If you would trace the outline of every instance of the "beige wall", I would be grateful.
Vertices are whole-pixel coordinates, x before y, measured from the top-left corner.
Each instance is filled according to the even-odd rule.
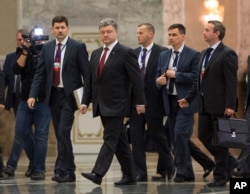
[[[0,4],[1,8],[0,15],[0,27],[1,31],[0,40],[0,56],[3,55],[5,55],[11,51],[13,51],[13,47],[14,49],[16,44],[15,41],[15,39],[14,39],[17,28],[17,1],[19,0],[1,0]]]
[[[202,35],[203,29],[203,25],[201,21],[199,19],[203,14],[204,12],[203,1],[199,0],[189,0],[188,3],[185,3],[185,25],[187,29],[187,36],[186,43],[192,47],[195,48],[200,51],[200,50],[204,49],[207,45],[204,41]],[[224,5],[226,9],[225,10],[224,20],[223,22],[226,27],[226,35],[223,41],[226,44],[236,50],[237,48],[237,1],[227,0],[220,0],[220,4]]]

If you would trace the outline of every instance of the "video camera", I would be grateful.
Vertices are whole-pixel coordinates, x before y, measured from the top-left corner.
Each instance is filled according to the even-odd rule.
[[[36,27],[32,29],[30,33],[28,33],[22,34],[22,38],[23,38],[27,41],[31,43],[31,49],[35,51],[37,50],[41,50],[44,43],[42,42],[45,41],[49,40],[49,36],[47,35],[43,35],[43,29],[39,27]]]

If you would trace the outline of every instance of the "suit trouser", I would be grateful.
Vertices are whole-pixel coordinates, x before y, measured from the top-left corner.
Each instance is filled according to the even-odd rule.
[[[214,164],[213,160],[208,157],[205,153],[201,151],[201,149],[194,144],[190,139],[188,142],[189,143],[189,147],[191,155],[203,168],[205,170],[209,169],[213,169],[214,168]]]
[[[169,125],[170,133],[172,140],[174,149],[175,161],[177,169],[176,174],[176,176],[183,176],[183,177],[192,179],[194,178],[194,174],[189,146],[189,138],[191,137],[193,128],[194,118],[193,114],[185,114],[179,106],[177,100],[177,96],[171,95],[169,95],[170,113],[168,116],[168,121]]]
[[[54,170],[55,172],[60,171],[66,174],[74,173],[76,167],[74,162],[74,158],[72,145],[71,138],[71,130],[74,119],[74,109],[66,98],[65,93],[63,89],[59,89],[53,88],[52,91],[51,95],[50,104],[52,119],[54,127],[54,129],[57,141],[57,157]]]
[[[124,178],[125,177],[134,180],[136,175],[135,172],[135,168],[133,159],[130,147],[129,146],[127,134],[125,128],[123,124],[124,117],[107,117],[101,116],[101,120],[104,128],[103,137],[104,142],[101,148],[96,161],[93,169],[92,172],[97,174],[98,175],[103,177],[105,175],[109,168],[113,159],[113,157],[115,154],[121,166],[121,170]]]
[[[145,126],[147,123],[147,132],[148,136],[152,139],[157,146],[157,151],[159,156],[158,160],[157,169],[157,173],[162,175],[166,175],[168,171],[171,174],[174,169],[173,158],[167,144],[167,139],[163,122],[163,117],[150,117],[144,114],[140,115],[137,114],[135,109],[133,109],[130,118],[130,132],[132,147],[132,151],[136,166],[137,173],[142,176],[147,176],[147,170],[145,150],[145,143],[144,139],[145,135]]]
[[[238,158],[237,163],[237,167],[240,171],[241,173],[245,174],[250,175],[250,109],[249,106],[246,112],[246,117],[248,124],[248,130],[249,130],[248,132],[247,145],[246,147],[242,149],[241,153]]]
[[[213,173],[215,181],[216,180],[222,180],[227,181],[231,169],[235,164],[235,160],[229,153],[229,152],[228,148],[223,147],[219,146],[213,146],[212,143],[214,132],[213,130],[214,126],[214,119],[217,117],[223,117],[223,115],[213,115],[205,113],[201,113],[200,115],[199,113],[198,126],[198,136],[201,141],[208,150],[214,157],[216,165],[216,166]]]
[[[209,169],[213,169],[215,164],[214,165],[214,161],[207,156],[200,148],[195,145],[191,139],[189,139],[188,142],[190,153],[192,158],[196,160],[203,168],[205,170]],[[168,120],[165,125],[166,129],[166,133],[169,134],[167,139],[170,140],[169,148],[173,146],[172,143],[169,132]]]

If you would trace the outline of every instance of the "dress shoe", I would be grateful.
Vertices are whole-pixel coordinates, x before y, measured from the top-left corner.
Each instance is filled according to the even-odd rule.
[[[58,172],[53,175],[55,176],[52,176],[51,180],[57,182],[58,182],[62,179],[63,175],[64,174]]]
[[[120,181],[113,183],[118,186],[123,185],[135,185],[136,184],[136,180],[126,178],[122,178]]]
[[[233,173],[232,172],[233,176],[237,177],[250,178],[250,173],[245,173],[241,170],[236,168],[234,168]]]
[[[33,172],[33,167],[30,165],[25,173],[26,178],[27,177],[31,177],[31,176]]]
[[[81,174],[82,176],[96,184],[100,185],[102,181],[102,177],[94,173],[86,173],[82,172]]]
[[[62,176],[60,176],[58,181],[56,182],[60,183],[71,182],[75,182],[76,181],[76,177],[74,173],[68,173],[70,174],[65,174]]]
[[[6,179],[8,177],[6,173],[2,171],[0,171],[0,180]]]
[[[176,170],[175,168],[171,170],[172,171],[167,172],[168,181],[172,181],[173,177],[175,176]]]
[[[208,187],[221,187],[226,186],[226,181],[224,180],[214,180],[214,181],[207,184]]]
[[[152,181],[165,181],[166,179],[166,175],[156,174],[151,177]]]
[[[189,182],[194,182],[194,178],[190,178],[178,175],[176,175],[175,179],[174,177],[174,182],[178,183]]]
[[[45,180],[45,173],[42,171],[34,171],[31,176],[31,179],[34,180]]]
[[[148,181],[148,177],[147,176],[137,175],[136,180],[138,182],[147,182]]]
[[[15,170],[12,166],[8,166],[4,169],[4,173],[8,175],[9,176],[14,176],[15,174]]]
[[[212,172],[214,168],[209,168],[211,169],[206,169],[204,170],[203,179],[204,179],[208,176],[209,176],[211,172]]]

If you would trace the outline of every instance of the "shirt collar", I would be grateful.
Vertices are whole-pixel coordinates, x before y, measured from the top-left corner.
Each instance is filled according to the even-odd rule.
[[[172,53],[175,51],[179,51],[177,52],[181,53],[184,47],[184,43],[178,50],[174,50],[172,47]]]
[[[149,51],[152,49],[154,43],[152,42],[151,44],[146,47],[141,46],[141,50],[144,48],[146,48],[148,52]]]
[[[107,47],[107,49],[108,47],[110,52],[118,42],[118,40],[115,40],[114,42],[107,46],[105,45],[104,44],[103,49]]]
[[[222,41],[218,41],[218,42],[211,46],[210,47],[211,49],[212,47],[214,51],[215,50],[221,42]]]
[[[69,37],[67,35],[62,42],[59,42],[56,38],[56,45],[59,43],[63,44],[61,45],[66,45],[67,42]]]

